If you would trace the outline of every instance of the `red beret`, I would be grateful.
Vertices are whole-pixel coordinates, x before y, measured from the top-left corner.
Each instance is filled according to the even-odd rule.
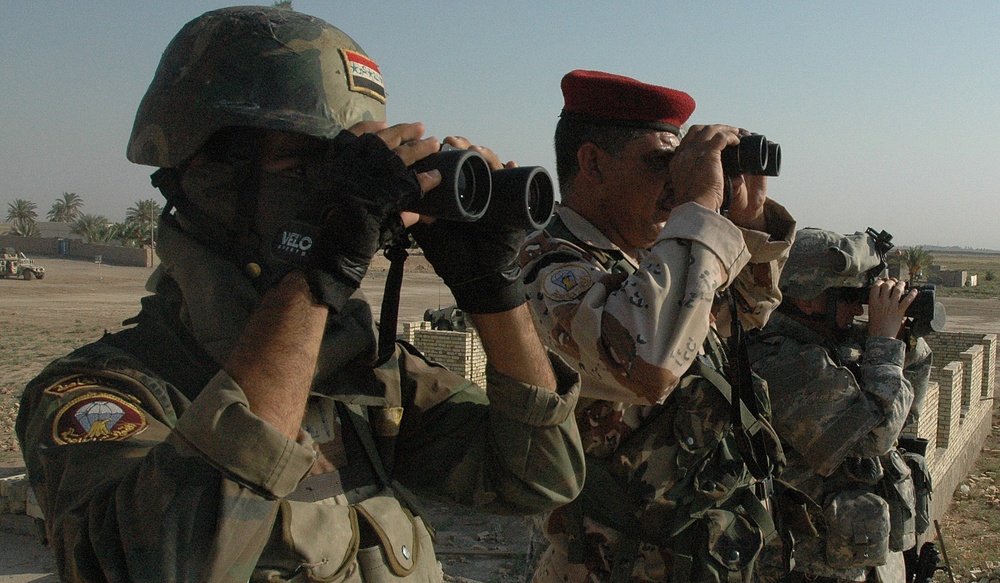
[[[687,120],[695,108],[693,97],[684,92],[668,88],[646,84],[631,78],[597,71],[574,70],[564,76],[561,83],[565,103],[561,118],[599,124],[641,128],[649,128],[679,134],[680,128]]]

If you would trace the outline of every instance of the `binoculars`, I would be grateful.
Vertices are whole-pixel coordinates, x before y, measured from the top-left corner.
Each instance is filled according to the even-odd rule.
[[[906,291],[917,289],[917,296],[907,309],[904,316],[909,320],[908,325],[916,336],[921,336],[942,330],[946,321],[946,313],[944,305],[936,300],[935,286],[931,284],[921,286],[913,286]],[[868,303],[870,287],[851,288],[840,295],[842,301]]]
[[[727,146],[721,153],[724,173],[728,176],[749,175],[778,176],[780,171],[781,155],[779,144],[769,141],[762,135],[751,134],[741,137],[738,145]]]
[[[412,165],[413,170],[422,173],[436,168],[442,175],[440,184],[403,209],[441,219],[463,222],[478,222],[523,228],[529,232],[543,228],[554,210],[554,191],[552,179],[543,167],[533,166],[491,170],[485,158],[475,151],[459,149],[446,144],[437,152]]]

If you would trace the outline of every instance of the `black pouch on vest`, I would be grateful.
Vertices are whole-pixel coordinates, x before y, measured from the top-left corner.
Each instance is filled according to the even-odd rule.
[[[889,506],[891,530],[889,540],[889,549],[894,552],[902,551],[914,546],[916,542],[915,523],[916,507],[914,485],[909,467],[899,451],[895,449],[881,457],[884,475],[877,488],[880,495],[885,499]]]
[[[914,487],[915,499],[915,531],[918,537],[926,532],[931,523],[930,508],[933,490],[932,477],[927,465],[926,457],[926,451],[929,444],[929,440],[922,438],[899,438],[899,447],[906,462],[910,469]]]

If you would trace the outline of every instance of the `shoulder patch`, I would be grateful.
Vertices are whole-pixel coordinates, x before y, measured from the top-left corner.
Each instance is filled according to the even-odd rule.
[[[98,441],[120,441],[144,431],[148,425],[146,415],[134,404],[118,396],[105,392],[85,394],[74,399],[62,407],[58,412],[53,423],[53,441],[60,445]]]
[[[544,295],[555,301],[566,301],[574,299],[585,293],[593,286],[594,280],[590,267],[581,263],[556,266],[551,269],[542,277],[542,291]]]
[[[382,76],[378,66],[375,62],[359,52],[341,48],[340,50],[344,63],[348,88],[352,91],[367,95],[383,103],[386,103],[386,95]]]

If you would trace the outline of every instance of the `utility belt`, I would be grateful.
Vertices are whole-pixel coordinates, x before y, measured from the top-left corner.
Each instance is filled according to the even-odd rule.
[[[775,524],[763,501],[772,493],[771,477],[755,478],[747,468],[732,428],[731,388],[706,357],[698,360],[664,404],[659,406],[612,454],[602,458],[587,456],[587,480],[580,496],[561,511],[567,522],[571,542],[569,561],[583,564],[588,551],[583,522],[584,516],[620,533],[612,562],[611,583],[629,582],[641,545],[653,545],[673,558],[668,579],[674,582],[748,582],[755,559],[766,541],[776,534]],[[777,449],[772,455],[784,459],[766,417],[743,424],[751,437],[764,430]]]

